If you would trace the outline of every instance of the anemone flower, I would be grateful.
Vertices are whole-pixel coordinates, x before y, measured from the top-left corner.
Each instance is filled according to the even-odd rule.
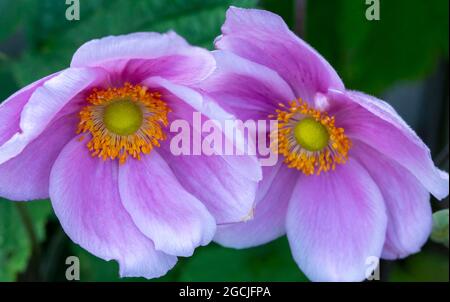
[[[358,281],[366,278],[374,258],[397,259],[418,252],[429,236],[432,223],[429,192],[441,200],[448,195],[448,174],[437,169],[430,156],[430,151],[416,134],[386,102],[359,92],[346,90],[342,81],[327,61],[308,45],[292,33],[280,17],[267,11],[233,8],[228,10],[221,36],[217,38],[215,55],[217,67],[215,73],[202,84],[202,88],[226,110],[243,120],[277,119],[278,127],[270,133],[275,150],[279,155],[278,164],[272,167],[263,167],[263,179],[259,185],[253,221],[227,226],[220,226],[214,240],[227,247],[244,248],[266,243],[286,233],[295,262],[312,281]]]
[[[93,254],[106,260],[114,259],[119,262],[121,276],[140,276],[151,278],[163,275],[176,263],[177,256],[189,256],[197,246],[207,244],[213,237],[217,223],[240,221],[251,211],[260,171],[256,159],[228,156],[172,156],[169,145],[170,132],[167,126],[172,120],[183,119],[188,121],[193,112],[199,112],[206,117],[225,118],[229,115],[189,87],[208,76],[215,68],[214,57],[207,51],[190,45],[175,33],[171,32],[166,34],[144,33],[108,37],[86,43],[77,50],[73,57],[69,68],[33,83],[8,98],[0,107],[0,195],[12,200],[25,201],[50,197],[53,208],[64,230],[72,240]],[[243,166],[246,172],[236,173]]]

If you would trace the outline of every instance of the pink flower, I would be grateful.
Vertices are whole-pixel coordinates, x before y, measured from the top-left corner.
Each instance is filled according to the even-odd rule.
[[[44,78],[15,93],[0,106],[0,195],[12,200],[32,200],[50,197],[54,209],[65,231],[71,239],[93,254],[106,260],[114,259],[119,262],[121,276],[140,276],[151,278],[163,275],[175,265],[178,256],[190,256],[196,247],[210,242],[215,232],[216,224],[240,221],[252,210],[256,187],[261,171],[256,161],[245,157],[221,156],[173,156],[169,149],[170,133],[167,125],[176,118],[191,121],[193,112],[200,112],[206,117],[221,119],[229,115],[189,87],[207,77],[215,68],[214,58],[208,51],[188,45],[182,38],[171,32],[166,34],[139,33],[90,41],[79,48],[73,57],[70,68]],[[235,172],[245,168],[245,173]]]
[[[298,265],[311,280],[320,281],[350,280],[357,281],[365,279],[374,258],[396,259],[418,252],[429,236],[431,228],[430,193],[439,199],[446,198],[449,190],[448,174],[435,168],[427,147],[414,132],[386,102],[359,92],[346,90],[340,78],[327,61],[308,45],[292,33],[280,17],[269,12],[251,9],[230,8],[220,37],[215,41],[219,51],[214,52],[217,64],[217,71],[201,85],[225,109],[241,119],[278,119],[278,129],[270,134],[278,143],[277,151],[281,159],[275,167],[263,167],[263,179],[259,186],[254,220],[243,223],[219,227],[215,240],[224,246],[242,248],[263,244],[287,233],[293,255]]]

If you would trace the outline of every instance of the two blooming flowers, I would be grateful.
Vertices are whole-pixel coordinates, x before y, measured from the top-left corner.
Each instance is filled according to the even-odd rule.
[[[174,33],[139,33],[90,41],[76,50],[69,68],[32,83],[7,99],[0,108],[0,196],[19,201],[50,198],[55,212],[68,237],[97,257],[119,261],[121,276],[139,276],[154,278],[163,275],[175,265],[178,256],[189,257],[196,247],[215,241],[227,247],[244,248],[263,244],[287,234],[293,256],[301,270],[313,281],[360,281],[366,278],[368,257],[396,259],[418,252],[429,236],[431,229],[430,193],[440,200],[448,195],[448,174],[434,167],[429,149],[387,103],[362,93],[347,90],[334,69],[313,49],[290,31],[280,17],[265,11],[231,7],[213,53],[191,46]],[[281,159],[273,166],[260,166],[256,157],[248,155],[174,156],[169,148],[174,135],[167,129],[173,120],[186,120],[193,136],[197,133],[191,123],[193,113],[200,113],[202,123],[208,120],[277,120],[277,128],[262,134],[274,142]]]

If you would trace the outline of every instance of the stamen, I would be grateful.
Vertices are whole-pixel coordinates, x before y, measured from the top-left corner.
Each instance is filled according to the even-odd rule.
[[[337,164],[341,164],[345,163],[348,157],[348,152],[351,147],[351,142],[344,133],[344,129],[335,127],[335,117],[328,117],[328,114],[309,107],[307,103],[300,99],[290,102],[289,107],[280,104],[281,109],[276,110],[277,115],[272,115],[268,117],[278,119],[278,127],[271,134],[272,147],[274,151],[284,156],[284,162],[291,168],[295,168],[307,175],[319,174],[323,171],[335,170]]]
[[[160,99],[161,95],[156,92],[149,92],[144,86],[125,83],[123,87],[117,88],[110,88],[102,90],[94,89],[86,100],[93,105],[85,106],[79,113],[80,118],[77,133],[90,133],[92,137],[87,146],[94,156],[100,157],[104,160],[119,158],[119,162],[123,164],[129,155],[138,160],[142,154],[148,154],[156,146],[160,147],[160,141],[165,139],[166,135],[162,129],[168,125],[167,114],[171,111],[165,102]]]

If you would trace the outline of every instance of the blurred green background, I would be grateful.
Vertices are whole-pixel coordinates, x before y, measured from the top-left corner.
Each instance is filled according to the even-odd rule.
[[[366,0],[125,0],[80,0],[80,21],[66,21],[65,16],[66,0],[0,0],[0,101],[28,83],[68,66],[73,52],[82,44],[91,39],[113,34],[123,34],[138,31],[155,31],[162,32],[172,29],[187,38],[192,44],[212,48],[212,41],[219,34],[226,10],[230,5],[263,8],[280,14],[294,31],[315,47],[336,69],[350,89],[362,90],[389,101],[430,147],[437,164],[448,172],[449,103],[448,84],[448,65],[449,29],[448,0],[380,0],[380,21],[369,21],[365,18]],[[119,281],[117,263],[100,260],[73,244],[62,231],[48,200],[26,203],[14,203],[0,199],[0,281],[65,281],[65,260],[70,254],[80,257],[82,281]],[[308,281],[292,260],[286,237],[266,245],[241,251],[223,248],[213,244],[197,249],[193,257],[180,260],[176,267],[166,276],[156,281]],[[443,213],[436,222],[436,232],[421,253],[400,261],[391,262],[383,261],[381,265],[381,279],[387,281],[449,281],[448,214]],[[448,207],[448,200],[441,202],[431,201],[435,211]],[[142,279],[121,279],[125,281]],[[447,240],[447,245],[439,243]]]

